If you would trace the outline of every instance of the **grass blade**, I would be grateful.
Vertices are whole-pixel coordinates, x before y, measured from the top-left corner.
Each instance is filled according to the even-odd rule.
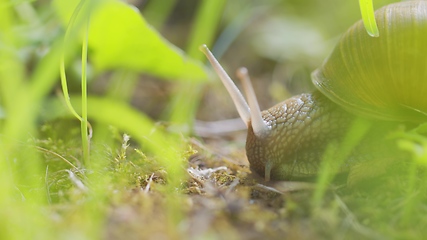
[[[365,28],[366,29],[368,34],[373,37],[379,37],[379,31],[375,20],[374,11],[372,0],[359,0],[359,4],[363,21]]]

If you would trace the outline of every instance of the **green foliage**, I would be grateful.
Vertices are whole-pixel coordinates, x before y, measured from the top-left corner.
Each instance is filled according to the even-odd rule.
[[[187,49],[189,56],[199,60],[203,59],[203,55],[199,50],[199,46],[203,44],[209,45],[213,42],[214,34],[212,30],[218,27],[220,20],[220,13],[225,5],[226,0],[209,1],[211,0],[203,0],[198,9],[198,13],[196,17],[194,26],[191,33],[191,37]],[[188,123],[193,121],[193,117],[198,106],[199,101],[197,100],[201,98],[201,85],[191,84],[187,84],[183,83],[180,87],[179,91],[174,96],[171,102],[171,109],[168,114],[171,121],[183,124]],[[184,109],[179,106],[189,106]]]
[[[369,130],[371,126],[370,122],[363,119],[356,119],[352,124],[345,137],[342,142],[338,143],[333,141],[326,150],[322,159],[318,177],[316,184],[317,184],[312,201],[313,206],[317,209],[321,207],[325,192],[330,185],[332,180],[338,172],[343,163],[347,160],[351,153],[360,142]]]
[[[359,0],[359,4],[363,21],[368,34],[373,37],[378,37],[379,35],[379,31],[376,22],[374,14],[374,10],[372,0]]]
[[[97,146],[91,143],[91,162],[83,162],[82,150],[73,145],[72,149],[60,150],[58,141],[51,141],[51,135],[44,142],[45,146],[38,140],[38,125],[36,125],[42,103],[54,104],[55,100],[46,98],[59,76],[59,63],[62,54],[64,61],[63,66],[64,86],[68,93],[65,71],[75,59],[77,46],[82,45],[82,89],[81,102],[74,106],[79,114],[84,113],[79,119],[87,123],[85,115],[89,114],[98,127],[104,123],[112,124],[133,135],[140,145],[158,159],[158,168],[164,168],[167,173],[164,178],[167,183],[164,188],[164,192],[175,191],[185,178],[182,158],[187,157],[182,151],[175,136],[156,129],[153,121],[141,113],[130,109],[127,103],[103,97],[96,99],[90,98],[86,104],[87,68],[94,66],[99,74],[105,73],[107,69],[119,69],[126,71],[148,73],[172,80],[199,81],[207,80],[205,70],[199,62],[189,59],[183,52],[166,41],[153,29],[148,25],[137,11],[128,5],[118,1],[82,1],[83,7],[76,12],[77,20],[72,22],[65,40],[58,34],[46,35],[41,43],[47,43],[45,53],[27,58],[20,49],[26,49],[31,53],[38,51],[39,42],[29,41],[30,34],[22,34],[20,26],[37,29],[34,31],[41,34],[54,25],[58,29],[58,21],[54,19],[39,18],[38,13],[32,4],[26,1],[18,2],[0,1],[0,27],[2,34],[0,38],[0,106],[1,110],[0,127],[0,174],[1,188],[0,201],[2,220],[0,224],[2,239],[55,239],[71,234],[80,239],[94,239],[100,237],[106,213],[104,203],[111,192],[107,191],[115,178],[110,171],[110,163],[105,156],[95,151]],[[65,202],[82,203],[73,207],[75,215],[64,215],[56,232],[52,227],[52,214],[40,211],[62,198],[52,197],[56,194],[62,197],[65,191]],[[64,26],[73,12],[77,2],[61,1],[54,6],[62,6],[67,12],[62,14]],[[174,208],[167,212],[171,217],[171,224],[177,224],[180,208]],[[80,30],[86,26],[85,18],[91,14],[91,27],[88,34]],[[75,137],[65,127],[61,131],[60,138]],[[90,64],[86,63],[87,49],[85,41],[88,37]],[[52,10],[41,3],[43,10],[49,12],[48,16],[52,17]],[[62,112],[64,106],[47,110]],[[83,123],[81,129],[84,133],[87,128]],[[57,158],[56,162],[43,160]],[[29,136],[33,138],[32,142],[27,141]],[[20,231],[25,225],[26,231]],[[83,140],[88,138],[83,133]],[[85,113],[87,104],[89,112]],[[25,16],[25,21],[19,18]],[[69,228],[70,232],[63,230]]]
[[[171,44],[157,33],[153,28],[148,25],[137,9],[125,3],[115,0],[108,0],[97,4],[90,17],[89,41],[90,57],[91,61],[98,71],[103,71],[111,69],[124,69],[149,73],[164,78],[172,80],[184,80],[201,81],[206,80],[207,76],[203,67],[200,63],[186,56],[182,51]],[[57,0],[53,3],[66,26],[75,7],[80,0],[66,1]]]
[[[154,152],[159,158],[159,162],[164,166],[167,172],[171,173],[169,181],[175,184],[179,184],[182,176],[181,168],[182,162],[180,158],[177,154],[179,147],[174,136],[170,134],[166,134],[161,128],[157,127],[153,121],[125,103],[111,99],[102,98],[91,96],[88,99],[88,117],[97,123],[114,126],[121,131],[129,134],[142,146],[147,150]],[[51,100],[48,112],[45,116],[47,120],[62,117],[72,116],[64,110],[60,101]],[[75,96],[71,96],[72,103],[76,108],[80,113],[81,100]]]

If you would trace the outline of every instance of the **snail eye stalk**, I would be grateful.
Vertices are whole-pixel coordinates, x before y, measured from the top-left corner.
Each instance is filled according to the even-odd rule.
[[[258,137],[261,137],[267,133],[269,129],[267,125],[264,121],[262,117],[261,111],[252,85],[250,79],[248,72],[249,71],[245,68],[243,67],[238,69],[237,74],[238,77],[242,83],[247,100],[249,104],[251,117],[251,123],[253,130],[254,134]]]
[[[234,103],[241,118],[245,123],[247,128],[250,120],[250,109],[246,101],[241,93],[230,77],[228,75],[207,47],[206,45],[201,45],[200,49],[206,56],[223,83],[230,95]]]

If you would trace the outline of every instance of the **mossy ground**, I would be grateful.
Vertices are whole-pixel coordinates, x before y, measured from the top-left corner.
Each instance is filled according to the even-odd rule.
[[[427,234],[427,211],[425,187],[421,177],[424,173],[419,169],[415,191],[408,192],[408,179],[403,175],[395,175],[376,179],[376,184],[369,184],[369,188],[350,189],[341,182],[334,182],[324,195],[321,205],[313,206],[313,194],[317,183],[285,182],[265,183],[251,174],[240,145],[225,139],[208,139],[186,138],[182,140],[187,147],[184,154],[188,161],[183,165],[188,173],[178,189],[167,188],[169,175],[157,162],[156,158],[144,153],[133,142],[117,135],[111,146],[93,144],[94,160],[106,161],[105,165],[96,172],[85,170],[78,161],[80,152],[79,137],[79,129],[76,125],[75,134],[61,135],[51,135],[64,126],[59,122],[43,126],[43,135],[36,143],[39,150],[43,152],[46,165],[46,186],[48,190],[48,204],[44,210],[62,234],[76,234],[81,231],[82,212],[91,216],[91,212],[83,209],[88,202],[96,200],[97,213],[101,220],[98,229],[102,238],[111,239],[328,239],[420,239]],[[109,178],[101,189],[103,198],[99,199],[92,193],[98,190],[93,189],[91,179],[104,179]],[[67,160],[77,168],[74,168],[63,159]]]

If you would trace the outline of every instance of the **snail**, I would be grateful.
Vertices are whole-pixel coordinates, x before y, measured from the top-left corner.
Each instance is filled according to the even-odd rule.
[[[292,97],[265,111],[260,110],[246,70],[242,69],[238,74],[242,81],[248,103],[228,75],[205,45],[200,48],[211,63],[232,97],[240,116],[248,128],[246,147],[246,154],[252,170],[267,180],[287,180],[295,178],[315,176],[318,172],[321,159],[330,142],[341,142],[352,124],[358,118],[367,119],[372,126],[339,167],[339,171],[352,173],[356,176],[367,169],[361,167],[367,161],[371,167],[370,172],[381,171],[388,162],[397,161],[402,156],[396,146],[391,144],[385,137],[390,130],[401,124],[418,124],[427,121],[427,1],[406,1],[383,6],[374,13],[379,28],[380,36],[376,38],[371,37],[366,33],[362,21],[357,22],[345,33],[323,65],[312,73],[312,81],[317,90]]]

